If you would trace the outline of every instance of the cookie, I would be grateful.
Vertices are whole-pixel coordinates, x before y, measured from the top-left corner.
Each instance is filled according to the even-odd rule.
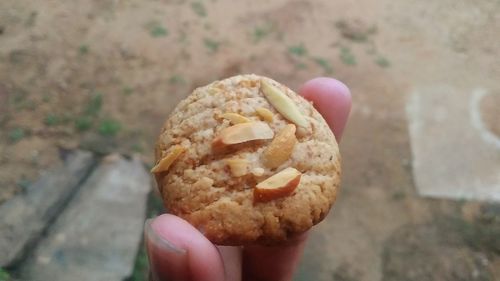
[[[165,205],[169,212],[185,219],[197,228],[212,242],[219,245],[275,244],[285,241],[293,235],[306,231],[325,217],[335,200],[339,188],[341,171],[339,150],[334,136],[326,122],[310,103],[286,87],[271,79],[255,75],[239,75],[198,88],[173,110],[163,127],[156,146],[156,164],[152,170],[155,177]]]

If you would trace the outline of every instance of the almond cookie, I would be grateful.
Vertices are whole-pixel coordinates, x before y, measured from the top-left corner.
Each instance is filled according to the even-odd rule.
[[[326,122],[310,103],[286,87],[271,79],[255,75],[239,75],[198,88],[175,108],[163,126],[156,148],[156,164],[152,170],[155,177],[164,202],[169,212],[183,218],[199,229],[209,240],[219,245],[277,244],[296,234],[306,231],[325,217],[335,200],[339,188],[341,171],[339,150],[334,136]]]

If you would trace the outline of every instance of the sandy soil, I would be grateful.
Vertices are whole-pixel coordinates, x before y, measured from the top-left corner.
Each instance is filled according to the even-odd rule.
[[[341,145],[345,173],[342,194],[331,215],[314,232],[296,280],[401,280],[401,275],[411,280],[500,280],[498,241],[488,235],[498,233],[499,210],[488,213],[488,206],[474,202],[458,202],[424,199],[416,195],[411,170],[411,155],[405,111],[406,96],[415,88],[429,84],[450,83],[458,87],[484,86],[499,92],[500,65],[493,62],[500,57],[500,2],[453,0],[425,1],[300,1],[236,1],[222,0],[200,1],[167,0],[163,1],[114,0],[74,1],[10,1],[0,1],[0,202],[5,201],[58,161],[58,149],[80,147],[103,153],[117,151],[127,154],[139,151],[147,162],[152,162],[152,145],[162,122],[176,103],[197,86],[238,73],[255,73],[269,76],[295,89],[308,79],[318,76],[333,76],[345,82],[352,89],[354,104],[351,119]],[[418,244],[442,245],[450,258],[434,255],[438,261],[436,267],[410,274],[398,259],[410,257]],[[459,237],[451,244],[440,244],[441,234],[458,226]],[[494,120],[499,101],[486,104],[489,120]],[[438,219],[455,222],[451,217],[458,221],[445,228],[434,227]],[[417,258],[421,261],[431,252],[430,247],[424,247]],[[490,214],[494,220],[479,220]],[[462,265],[462,271],[456,271],[455,263]],[[498,122],[488,121],[493,129]],[[472,260],[460,257],[469,253]]]

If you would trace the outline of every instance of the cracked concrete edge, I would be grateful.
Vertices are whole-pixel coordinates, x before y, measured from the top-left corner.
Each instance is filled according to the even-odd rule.
[[[440,107],[430,103],[429,94],[425,95],[416,88],[408,96],[406,104],[406,111],[410,140],[412,159],[412,173],[416,189],[421,196],[453,199],[457,200],[464,199],[487,201],[500,201],[500,173],[495,177],[495,169],[491,167],[482,170],[488,171],[487,180],[465,168],[474,167],[469,165],[461,166],[461,169],[444,169],[440,166],[453,163],[453,157],[447,160],[447,156],[451,156],[449,151],[434,151],[437,155],[424,150],[431,147],[427,143],[437,141],[438,145],[443,145],[443,135],[438,134],[437,139],[433,139],[432,133],[437,131],[423,127],[427,125],[439,126],[444,124],[435,124],[429,123],[429,114],[437,116],[439,112],[433,112],[432,110]],[[500,139],[489,131],[482,118],[481,114],[480,103],[483,98],[490,94],[486,89],[476,87],[472,89],[471,93],[463,92],[462,96],[467,99],[456,105],[458,109],[462,107],[465,112],[460,112],[461,124],[459,125],[464,132],[463,136],[468,138],[464,145],[464,140],[453,141],[453,136],[457,137],[457,129],[450,129],[450,146],[456,146],[456,153],[464,153],[463,158],[471,161],[471,156],[475,164],[487,165],[485,163],[495,166],[499,164],[492,158],[491,154],[500,151]],[[447,85],[435,85],[427,90],[447,93],[459,91]],[[468,143],[468,153],[459,149]],[[434,169],[440,169],[447,173],[439,175]],[[425,107],[425,102],[427,102],[431,109]],[[442,129],[446,131],[447,127],[443,125]],[[472,144],[467,142],[472,140]],[[456,108],[454,113],[457,114]]]
[[[24,259],[40,238],[44,231],[48,228],[58,215],[66,206],[81,184],[90,173],[96,160],[95,156],[90,152],[79,150],[70,152],[63,160],[63,163],[44,174],[23,193],[18,195],[0,206],[0,214],[2,214],[0,221],[0,262],[0,267],[8,268],[13,267]]]
[[[19,275],[29,280],[66,280],[64,276],[72,276],[72,280],[121,280],[131,275],[142,236],[142,228],[146,214],[146,207],[148,196],[151,190],[151,176],[144,168],[143,164],[138,158],[128,159],[118,155],[111,155],[104,158],[82,185],[70,204],[51,226],[46,235],[33,252],[29,259],[18,268]]]

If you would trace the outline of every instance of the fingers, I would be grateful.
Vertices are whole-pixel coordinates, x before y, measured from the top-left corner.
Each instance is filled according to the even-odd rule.
[[[310,80],[303,85],[299,91],[302,96],[311,101],[315,107],[321,114],[327,122],[337,139],[337,141],[340,141],[343,132],[348,118],[351,106],[351,97],[350,90],[341,82],[331,78],[321,77]]]
[[[307,238],[307,232],[289,241],[284,245],[273,247],[255,246],[245,247],[243,254],[243,269],[246,280],[260,280],[265,281],[270,280],[287,281],[292,279],[294,270],[298,263],[302,254]],[[300,90],[300,94],[314,103],[315,108],[322,114],[339,142],[347,121],[351,106],[351,97],[349,89],[342,83],[337,80],[329,78],[316,78],[305,83]]]
[[[241,247],[233,246],[217,246],[218,249],[223,261],[226,280],[231,281],[241,281],[242,273],[242,256]]]
[[[180,218],[169,214],[165,214],[158,217],[151,221],[146,221],[145,232],[146,247],[149,257],[151,274],[153,280],[186,281],[196,281],[225,280],[224,272],[224,268],[221,257],[216,247],[210,242],[196,229],[187,222]]]
[[[304,233],[292,239],[283,245],[275,246],[248,246],[243,249],[243,281],[287,281],[292,280],[293,274],[302,254],[308,234]]]

